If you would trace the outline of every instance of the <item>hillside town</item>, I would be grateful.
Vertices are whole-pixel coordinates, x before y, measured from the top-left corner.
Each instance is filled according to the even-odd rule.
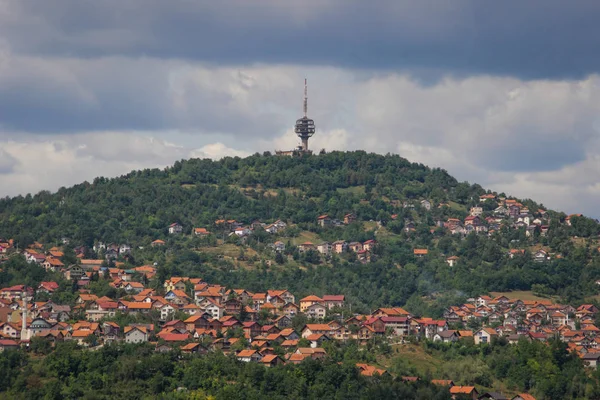
[[[483,345],[500,340],[513,344],[523,341],[545,341],[558,337],[591,368],[596,368],[600,358],[600,330],[596,325],[597,308],[590,303],[576,307],[554,303],[550,300],[521,300],[502,296],[492,297],[485,295],[469,299],[466,304],[449,306],[438,320],[426,315],[414,315],[402,308],[383,305],[367,314],[353,313],[344,293],[313,294],[299,298],[286,289],[274,288],[260,292],[224,286],[198,278],[173,276],[162,281],[160,287],[149,283],[157,278],[157,264],[131,266],[132,245],[126,244],[107,244],[97,241],[91,250],[83,246],[72,247],[77,262],[65,264],[64,248],[70,241],[65,238],[62,246],[47,246],[38,242],[24,249],[17,248],[13,240],[0,240],[0,256],[3,261],[20,256],[71,283],[77,294],[74,303],[66,304],[52,299],[61,289],[58,281],[45,281],[34,287],[17,284],[0,290],[0,351],[29,346],[33,340],[48,342],[51,347],[62,341],[73,341],[84,348],[92,348],[118,342],[151,344],[157,352],[180,351],[187,354],[204,354],[215,351],[230,355],[241,361],[271,366],[327,357],[324,343],[354,341],[361,345],[376,341],[400,346],[421,341],[448,343],[467,341],[475,345]],[[547,236],[550,221],[546,212],[541,209],[531,212],[519,202],[487,194],[480,197],[480,202],[495,201],[500,205],[485,213],[482,207],[473,207],[464,220],[453,218],[435,221],[436,227],[452,235],[483,234],[490,235],[506,226],[516,229],[524,228],[527,236]],[[167,236],[176,237],[186,235],[203,239],[220,235],[224,238],[234,237],[242,245],[258,228],[278,238],[290,225],[280,219],[268,224],[257,221],[247,224],[230,219],[219,219],[210,227],[186,228],[176,221],[166,228]],[[371,239],[365,241],[301,242],[293,246],[296,253],[324,258],[353,254],[357,262],[368,263],[375,259],[378,241]],[[462,386],[443,379],[433,379],[434,384],[447,386],[452,396],[463,395],[474,398],[504,398],[478,392],[474,386]],[[314,223],[319,227],[344,227],[356,222],[356,216],[348,212],[341,221],[322,214]],[[112,297],[95,295],[89,289],[91,282],[104,280],[117,294]],[[374,365],[356,364],[364,376],[389,374],[387,370]],[[538,263],[560,256],[541,247],[530,255]],[[275,255],[282,255],[290,244],[275,240],[267,246]],[[504,256],[510,258],[525,255],[526,248],[512,248]],[[460,263],[460,256],[445,254],[445,261],[450,268]],[[429,256],[429,249],[415,247],[412,255],[417,259]],[[152,248],[166,248],[168,238],[157,238],[150,243]],[[403,230],[409,235],[415,230],[414,221],[406,219]],[[428,211],[433,205],[423,199],[416,206]],[[532,399],[529,394],[521,394],[513,399]],[[402,208],[414,208],[415,204],[403,203]],[[404,376],[407,382],[419,378]],[[569,225],[571,215],[563,223]]]
[[[414,315],[400,307],[381,307],[368,314],[349,314],[344,294],[311,295],[298,299],[286,289],[273,289],[258,293],[239,288],[229,288],[197,278],[172,277],[164,281],[161,288],[153,289],[142,283],[154,278],[158,270],[151,264],[130,269],[102,267],[104,260],[80,259],[79,266],[61,267],[61,248],[55,247],[43,252],[39,246],[21,251],[30,263],[40,263],[44,268],[62,270],[65,277],[78,286],[78,294],[74,305],[60,304],[52,300],[38,301],[40,297],[50,298],[60,287],[55,281],[41,282],[38,287],[14,286],[0,289],[0,351],[29,346],[33,339],[46,341],[52,346],[61,341],[74,341],[84,348],[93,348],[116,342],[133,343],[150,343],[158,353],[176,350],[189,354],[205,354],[211,350],[229,354],[241,361],[271,366],[287,363],[299,363],[308,358],[319,359],[328,356],[323,344],[330,341],[355,341],[363,346],[377,340],[399,345],[424,340],[445,343],[468,341],[478,345],[504,340],[511,344],[521,341],[544,341],[557,336],[591,368],[596,368],[600,355],[600,330],[595,323],[597,308],[589,303],[576,307],[554,303],[549,300],[523,301],[501,296],[493,298],[485,295],[470,299],[468,303],[449,307],[441,320]],[[113,298],[96,296],[85,288],[94,275],[102,275],[122,296]],[[474,386],[457,386],[452,382],[438,379],[433,383],[447,385],[451,394],[480,395]],[[373,365],[357,364],[364,376],[388,374],[386,370]],[[125,317],[141,321],[119,324]],[[402,377],[408,381],[417,377]]]

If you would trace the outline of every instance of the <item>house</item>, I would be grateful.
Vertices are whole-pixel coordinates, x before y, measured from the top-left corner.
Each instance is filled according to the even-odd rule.
[[[464,221],[465,227],[471,226],[476,227],[481,225],[481,220],[479,216],[475,216],[469,215],[471,216],[466,217]]]
[[[332,243],[332,249],[335,253],[340,254],[348,250],[348,246],[347,242],[340,240]]]
[[[322,215],[317,218],[317,222],[319,226],[324,227],[332,225],[332,219],[327,215]]]
[[[489,200],[495,200],[496,198],[497,197],[493,194],[483,194],[485,195],[481,195],[479,198],[481,202],[485,202]]]
[[[260,361],[260,363],[268,367],[271,367],[284,364],[285,362],[282,358],[277,355],[273,354],[268,354],[263,357]]]
[[[194,232],[193,232],[195,236],[205,237],[211,234],[210,233],[206,228],[194,228]]]
[[[356,253],[361,251],[363,250],[363,246],[362,243],[358,242],[352,242],[348,244],[349,251],[350,250]]]
[[[309,318],[314,319],[324,319],[326,315],[327,309],[323,304],[319,303],[315,303],[310,306],[306,308],[304,312]]]
[[[147,342],[149,337],[148,329],[144,326],[132,325],[134,326],[126,326],[124,330],[125,338],[125,343],[140,343]]]
[[[330,325],[326,324],[306,324],[301,331],[301,337],[306,338],[314,334],[321,334],[330,335],[334,330]]]
[[[123,255],[131,253],[131,246],[128,244],[121,244],[119,247],[118,251],[120,255]]]
[[[343,295],[324,295],[322,299],[326,307],[330,310],[335,307],[337,307],[341,308],[344,306],[345,296]]]
[[[303,253],[310,250],[315,250],[316,248],[316,246],[311,242],[307,242],[297,245],[299,253]]]
[[[510,249],[508,253],[509,258],[514,258],[515,256],[522,255],[526,252],[525,251],[524,249]]]
[[[358,363],[357,362],[356,366],[359,370],[361,375],[371,377],[371,376],[380,375],[382,376],[386,374],[390,375],[389,374],[385,369],[380,369],[374,366],[368,364]]]
[[[548,254],[545,250],[541,249],[534,253],[533,258],[535,262],[544,262],[548,260],[549,259]]]
[[[166,293],[164,297],[166,300],[176,305],[180,306],[184,306],[190,303],[191,299],[190,298],[183,290],[179,290],[175,289]]]
[[[429,200],[423,199],[425,200],[421,200],[420,203],[421,207],[428,211],[432,210],[431,209],[431,202]]]
[[[51,257],[47,257],[45,261],[41,264],[47,271],[56,271],[61,270],[64,266],[64,264],[57,258]]]
[[[204,311],[210,314],[213,318],[217,319],[221,319],[223,316],[225,312],[225,307],[213,302],[213,301],[207,299],[208,304],[207,304],[203,307]]]
[[[332,251],[332,246],[330,243],[326,242],[317,245],[317,251],[322,254],[325,255],[329,255]]]
[[[154,240],[151,244],[152,247],[161,247],[165,245],[166,243],[165,241],[158,239],[156,240]]]
[[[450,388],[450,392],[452,399],[456,399],[469,398],[475,400],[478,398],[478,393],[474,386],[453,386]]]
[[[484,208],[476,206],[478,207],[472,207],[470,210],[470,214],[471,216],[475,216],[480,217],[483,213],[483,209]]]
[[[177,223],[172,223],[174,224],[169,225],[168,230],[169,234],[181,234],[183,231],[183,227],[181,224]]]
[[[459,257],[455,256],[451,256],[447,258],[446,259],[446,263],[451,267],[455,266],[457,263],[459,259]]]
[[[178,277],[172,277],[171,279],[165,280],[164,284],[163,285],[166,292],[172,291],[175,290],[184,290],[186,289],[185,280],[184,278]]]
[[[272,248],[277,252],[284,252],[285,250],[285,244],[281,241],[276,241],[276,242],[272,244]]]
[[[184,354],[197,354],[202,353],[202,354],[206,353],[206,349],[202,347],[199,343],[189,343],[181,347],[181,352]]]
[[[414,248],[413,253],[415,256],[420,258],[428,254],[428,249],[415,249]]]
[[[457,332],[458,331],[450,330],[446,330],[441,332],[436,333],[433,337],[433,341],[440,341],[444,343],[450,343],[455,342],[459,340],[459,336]]]
[[[238,227],[237,229],[236,227],[233,233],[239,237],[244,237],[248,236],[252,234],[252,230],[247,227]]]
[[[85,274],[84,270],[79,266],[77,265],[70,265],[63,273],[65,279],[73,281],[77,281],[81,279]]]
[[[474,341],[476,345],[480,344],[491,343],[492,339],[498,337],[498,334],[494,329],[485,327],[479,330],[474,334]]]
[[[323,303],[323,299],[319,298],[319,297],[314,295],[310,295],[300,300],[300,312],[305,313],[308,308],[314,304],[321,303]]]
[[[41,282],[37,290],[38,293],[46,293],[51,294],[56,290],[60,287],[59,286],[58,283],[51,281],[47,282]]]
[[[295,301],[295,297],[292,293],[285,289],[281,290],[268,290],[267,292],[267,296],[266,300],[270,302],[273,298],[278,297],[282,299],[286,303],[294,303]]]
[[[350,224],[356,220],[356,215],[352,213],[349,213],[344,216],[344,224],[348,225],[349,224]]]
[[[599,364],[600,364],[598,360],[600,359],[600,352],[588,352],[582,356],[582,359],[585,365],[592,368],[596,369]]]
[[[363,243],[363,250],[369,251],[373,251],[375,247],[376,243],[376,241],[371,239],[372,240],[368,240]]]
[[[125,284],[124,290],[129,293],[136,293],[136,294],[141,292],[144,290],[144,286],[142,283],[138,282],[128,282],[126,286]]]
[[[258,351],[254,350],[243,350],[239,352],[238,352],[236,356],[236,357],[239,361],[246,362],[259,362],[261,361],[263,357],[262,356]]]
[[[300,313],[300,307],[294,303],[288,303],[283,307],[283,311],[284,315],[291,319],[292,318]]]

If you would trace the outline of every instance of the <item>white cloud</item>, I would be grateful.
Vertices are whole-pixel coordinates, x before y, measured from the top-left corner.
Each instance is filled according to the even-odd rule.
[[[218,160],[224,157],[230,156],[231,157],[245,157],[250,155],[250,153],[246,151],[233,149],[226,146],[222,143],[214,143],[205,145],[198,149],[193,150],[189,153],[189,157],[196,158],[209,158],[214,160]]]
[[[426,86],[404,74],[376,74],[325,67],[275,66],[216,67],[173,60],[111,58],[82,60],[68,59],[35,59],[9,55],[9,68],[0,69],[0,88],[26,88],[27,95],[23,97],[4,95],[5,104],[18,104],[23,115],[8,115],[9,122],[38,121],[37,129],[59,118],[75,121],[86,129],[74,129],[72,134],[4,132],[7,143],[0,154],[0,195],[23,193],[73,184],[100,175],[111,176],[146,167],[163,167],[179,159],[190,157],[220,158],[227,155],[243,156],[257,152],[291,149],[299,144],[292,125],[301,114],[303,78],[309,77],[309,116],[315,120],[318,132],[309,141],[311,149],[344,150],[362,149],[382,153],[397,152],[410,160],[444,168],[460,180],[468,180],[496,190],[534,199],[566,211],[596,215],[595,202],[600,199],[600,147],[597,139],[600,110],[600,78],[594,75],[579,81],[530,81],[486,76],[445,79]],[[101,129],[98,121],[107,121],[119,129]],[[60,89],[58,98],[51,97],[53,87]]]
[[[90,181],[99,176],[114,177],[136,170],[147,168],[161,168],[173,164],[176,160],[194,157],[211,158],[217,159],[227,155],[245,156],[249,153],[227,148],[223,143],[208,144],[196,150],[174,145],[161,139],[130,132],[104,132],[75,135],[57,135],[41,140],[39,136],[29,136],[19,141],[9,140],[0,151],[0,187],[2,196],[33,193],[43,190],[55,190],[62,186],[68,186],[86,181]]]

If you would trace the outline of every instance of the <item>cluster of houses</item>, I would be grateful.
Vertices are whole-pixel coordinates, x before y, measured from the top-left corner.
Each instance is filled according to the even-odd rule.
[[[215,228],[219,231],[226,233],[229,236],[235,235],[242,238],[251,235],[256,229],[260,228],[264,229],[267,233],[275,234],[281,232],[287,228],[287,223],[280,220],[278,220],[270,224],[263,223],[259,221],[255,221],[248,225],[244,225],[243,223],[233,220],[219,219],[214,222]],[[179,223],[175,222],[168,226],[168,233],[171,235],[176,235],[183,234],[185,228]],[[200,237],[206,237],[212,233],[203,227],[194,227],[192,230],[192,235]]]
[[[352,252],[356,254],[358,260],[365,263],[370,262],[376,245],[376,241],[371,239],[364,242],[348,242],[341,240],[336,241],[332,243],[328,242],[323,242],[316,245],[311,242],[305,242],[297,246],[299,252],[302,253],[306,252],[310,250],[316,251],[322,255],[327,257],[333,254],[342,254],[348,252]]]
[[[287,290],[273,290],[257,293],[210,284],[198,278],[172,277],[164,282],[161,294],[140,284],[125,297],[118,299],[97,296],[82,288],[73,306],[56,304],[52,301],[31,301],[37,293],[53,294],[59,288],[57,282],[43,282],[36,288],[19,285],[0,290],[0,352],[26,345],[35,337],[54,343],[71,340],[86,347],[121,341],[127,343],[152,343],[158,353],[176,349],[189,354],[201,354],[211,351],[221,351],[245,362],[254,362],[269,366],[287,363],[299,363],[308,358],[319,359],[327,356],[323,342],[356,340],[363,345],[378,336],[401,343],[410,336],[449,343],[467,338],[478,344],[488,343],[502,335],[512,344],[520,340],[546,340],[551,336],[559,336],[591,366],[596,366],[600,353],[595,351],[600,341],[599,329],[592,323],[596,310],[591,304],[575,308],[544,301],[511,300],[503,296],[495,298],[481,296],[467,304],[448,308],[441,319],[418,317],[399,307],[380,308],[367,315],[342,316],[346,301],[344,295],[307,296],[298,300]],[[456,386],[452,382],[439,380],[433,383],[447,385],[452,395],[467,394],[476,398],[501,398],[497,397],[481,397],[473,386]],[[120,327],[114,320],[117,313],[148,316],[147,323],[131,323]],[[356,364],[362,375],[369,376],[388,374],[386,370],[367,364]],[[484,327],[475,331],[449,329],[454,325],[462,325],[474,318],[483,323]],[[304,314],[310,321],[297,330],[293,326],[293,317]],[[126,282],[117,276],[113,282]],[[402,377],[409,382],[417,377]]]
[[[483,327],[475,331],[447,330],[438,335],[428,336],[431,340],[448,342],[457,341],[465,335],[473,338],[475,344],[489,343],[499,338],[503,338],[513,345],[520,340],[529,340],[546,341],[552,338],[558,338],[567,343],[570,349],[578,354],[588,366],[595,368],[599,364],[600,354],[600,330],[595,323],[595,317],[599,310],[593,304],[584,304],[576,308],[569,305],[556,304],[549,300],[526,300],[510,299],[505,296],[501,296],[494,298],[487,296],[481,296],[468,303],[458,306],[450,306],[444,313],[444,320],[451,326],[463,326],[474,320]]]

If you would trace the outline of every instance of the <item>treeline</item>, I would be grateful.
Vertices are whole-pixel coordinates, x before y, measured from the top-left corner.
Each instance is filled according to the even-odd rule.
[[[393,349],[383,343],[363,349],[355,343],[344,344],[334,343],[327,346],[328,358],[318,361],[309,359],[297,365],[291,364],[269,368],[256,363],[244,363],[218,352],[210,352],[206,355],[186,355],[177,350],[157,354],[151,345],[110,344],[92,351],[83,351],[73,342],[59,343],[54,350],[34,339],[29,351],[7,351],[0,354],[0,397],[19,399],[110,399],[281,399],[450,399],[448,388],[431,385],[431,379],[449,379],[460,385],[475,385],[481,392],[501,387],[508,392],[530,392],[540,399],[600,399],[600,373],[596,370],[586,370],[582,361],[576,354],[568,352],[565,344],[555,339],[547,343],[522,341],[510,346],[502,338],[487,345],[476,346],[468,342],[446,344],[426,342],[422,344],[424,351],[438,363],[435,371],[418,371],[407,357],[396,355]],[[376,359],[391,364],[387,369],[391,374],[369,377],[362,376],[356,366],[357,362],[376,364]],[[415,382],[405,382],[404,375],[420,378]]]
[[[150,345],[109,345],[95,351],[80,351],[73,342],[58,344],[55,351],[42,357],[17,351],[0,353],[0,397],[16,399],[73,399],[77,398],[96,399],[221,399],[225,400],[246,399],[409,399],[436,400],[449,399],[447,388],[438,388],[426,382],[409,384],[390,376],[365,377],[360,375],[358,368],[351,362],[338,363],[332,359],[324,361],[307,360],[301,364],[269,368],[253,363],[238,362],[233,356],[225,356],[220,353],[210,353],[205,356],[186,356],[177,351],[157,354]]]

